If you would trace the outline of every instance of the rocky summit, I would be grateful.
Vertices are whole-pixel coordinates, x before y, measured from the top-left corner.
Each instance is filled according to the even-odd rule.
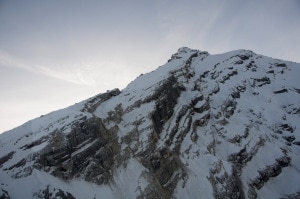
[[[84,199],[93,198],[205,198],[243,198],[278,198],[295,199],[300,197],[300,64],[259,55],[249,50],[239,50],[221,54],[211,55],[207,52],[185,48],[179,48],[177,53],[173,54],[166,64],[149,73],[141,75],[122,90],[116,89],[103,93],[64,109],[56,111],[32,120],[14,129],[0,134],[0,199],[47,198],[80,198]]]

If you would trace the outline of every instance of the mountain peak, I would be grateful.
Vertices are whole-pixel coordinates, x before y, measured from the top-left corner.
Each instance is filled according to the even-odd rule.
[[[177,53],[185,53],[192,52],[196,52],[199,50],[189,48],[187,47],[180,47],[177,51]]]
[[[208,52],[204,51],[200,51],[200,50],[193,49],[186,47],[182,47],[178,49],[176,53],[171,56],[171,59],[168,60],[169,63],[171,60],[177,59],[181,59],[181,58],[185,60],[190,58],[190,59],[197,56],[201,54],[206,56],[209,55]]]
[[[300,64],[274,59],[260,55],[248,50],[239,50],[210,56],[207,52],[181,47],[166,64],[149,73],[140,76],[121,91],[116,89],[102,93],[67,108],[53,112],[30,121],[12,130],[0,135],[0,198],[168,198],[299,198],[300,142],[299,126],[300,102],[300,90],[299,85]]]

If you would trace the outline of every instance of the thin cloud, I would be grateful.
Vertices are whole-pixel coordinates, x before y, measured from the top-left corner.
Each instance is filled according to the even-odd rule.
[[[39,65],[37,65],[33,67],[36,69],[41,73],[48,76],[60,79],[66,81],[81,85],[92,86],[94,86],[96,81],[95,80],[95,79],[90,76],[84,69],[85,68],[77,68],[70,70],[65,70],[63,66],[62,67],[61,66],[62,70],[55,70],[50,68],[52,67],[47,67]]]
[[[8,54],[0,51],[0,64],[3,65],[13,67],[17,67],[33,71],[35,71],[31,69],[33,68],[29,66],[20,61],[12,56],[11,56]]]
[[[80,85],[94,86],[96,82],[94,78],[90,75],[91,71],[87,70],[88,67],[84,66],[80,67],[76,67],[71,69],[66,69],[69,67],[62,66],[58,67],[29,64],[6,53],[0,52],[0,63],[3,65],[11,67],[16,67],[24,69],[47,76],[56,78],[65,81]],[[57,68],[62,68],[60,69]]]

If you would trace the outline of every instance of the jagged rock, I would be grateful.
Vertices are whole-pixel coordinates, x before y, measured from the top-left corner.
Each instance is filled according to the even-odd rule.
[[[53,188],[53,190],[51,190],[50,186],[47,186],[47,188],[43,190],[42,190],[38,193],[34,193],[33,196],[35,198],[41,198],[54,199],[58,198],[63,199],[75,199],[75,197],[71,194],[67,192],[65,192],[60,189]],[[51,192],[55,192],[55,194],[53,193]]]
[[[234,63],[236,64],[243,64],[244,63],[243,60],[239,60]]]
[[[289,91],[285,88],[280,90],[274,91],[272,92],[275,94],[285,93]]]
[[[194,111],[198,113],[203,113],[205,111],[209,110],[210,106],[209,101],[209,99],[205,99],[204,101],[198,101],[194,106]]]
[[[286,167],[290,164],[291,158],[287,157],[288,156],[284,156],[275,160],[280,164],[281,167]]]
[[[274,65],[277,67],[286,67],[286,64],[284,63],[278,63]]]
[[[300,146],[300,141],[297,141],[292,143],[295,145],[296,145]]]
[[[213,187],[214,195],[215,198],[222,199],[220,198],[234,199],[245,198],[241,183],[240,179],[236,172],[231,173],[233,174],[228,174],[227,171],[224,171],[224,166],[221,160],[210,170],[210,176],[208,179],[210,180]],[[224,174],[219,174],[222,173]]]
[[[8,193],[9,192],[3,189],[1,189],[0,192],[0,199],[11,199],[11,198]]]
[[[91,112],[95,111],[95,110],[99,105],[105,101],[109,100],[110,99],[115,96],[119,95],[122,92],[117,88],[116,88],[112,90],[102,94],[97,95],[86,103],[84,109],[82,109],[82,111],[86,111]]]
[[[154,95],[158,95],[159,97],[156,103],[154,113],[152,114],[152,118],[156,132],[159,134],[162,130],[163,125],[173,114],[173,109],[177,102],[177,100],[180,95],[180,94],[184,89],[185,88],[181,87],[174,76],[172,76],[166,80],[160,88]]]
[[[83,172],[87,172],[85,180],[100,184],[107,181],[111,177],[110,174],[103,176],[104,180],[96,178],[95,177],[102,173],[112,166],[115,156],[118,156],[119,145],[115,140],[111,140],[115,135],[117,129],[106,129],[103,124],[101,119],[95,118],[91,118],[84,121],[74,124],[71,132],[66,136],[58,131],[54,133],[54,138],[50,144],[43,149],[39,158],[39,163],[44,168],[53,168],[52,174],[63,179],[71,179],[74,177],[78,176]],[[89,158],[95,158],[95,162],[87,160]]]
[[[279,198],[282,199],[299,199],[300,197],[300,191],[296,192],[298,193],[295,193],[287,195],[285,193],[284,197]]]
[[[291,142],[295,140],[295,136],[283,136],[283,137],[286,141]]]
[[[230,77],[231,77],[238,74],[238,71],[236,70],[232,70],[234,71],[229,72],[227,75],[223,76],[221,80],[219,80],[219,82],[224,84],[225,82],[226,81],[230,79]]]
[[[15,151],[12,151],[2,157],[0,159],[0,167],[1,169],[2,165],[10,159],[11,159],[14,154],[15,154]]]
[[[233,115],[236,108],[236,106],[237,102],[233,100],[229,99],[230,100],[225,101],[223,105],[222,104],[222,109],[221,109],[225,117],[228,118]]]

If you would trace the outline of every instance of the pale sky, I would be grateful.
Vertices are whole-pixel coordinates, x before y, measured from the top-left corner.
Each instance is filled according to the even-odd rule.
[[[249,1],[241,0],[154,0],[150,1],[142,0],[83,0],[0,0],[0,133],[20,125],[29,120],[70,105],[98,94],[117,87],[121,89],[142,73],[147,73],[166,63],[173,53],[180,47],[185,46],[205,51],[214,54],[240,49],[252,50],[259,54],[291,61],[300,62],[300,0],[253,0]]]

